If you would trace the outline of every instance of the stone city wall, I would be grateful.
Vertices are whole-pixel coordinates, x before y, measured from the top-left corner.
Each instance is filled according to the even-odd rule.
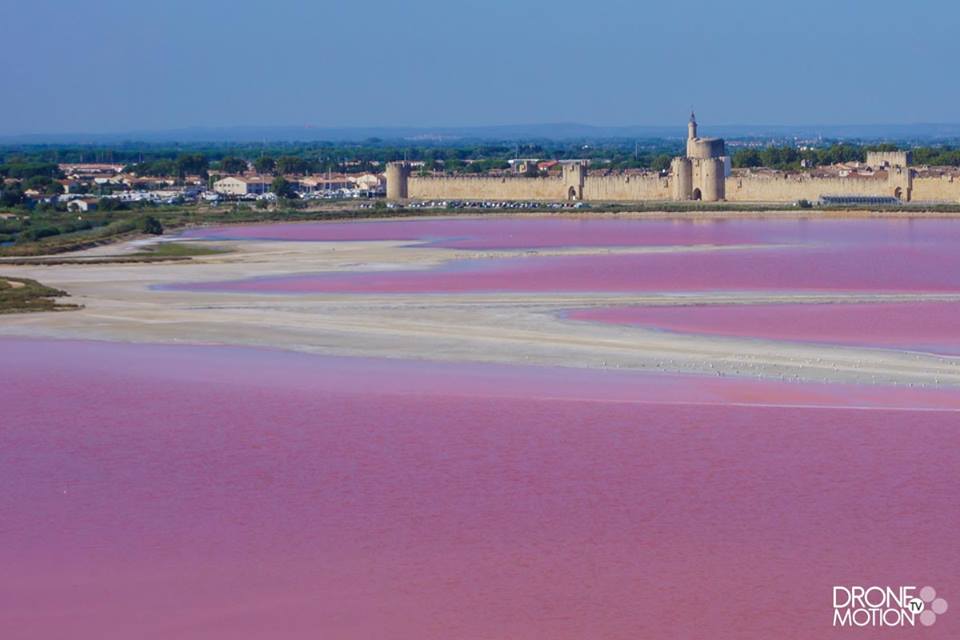
[[[914,177],[912,181],[912,200],[918,202],[944,202],[955,203],[960,202],[960,177],[949,175],[944,176]]]
[[[584,176],[582,194],[578,189],[575,176],[530,178],[507,176],[496,177],[438,176],[427,177],[413,176],[408,177],[407,197],[420,200],[512,200],[561,201],[581,198],[585,201],[666,201],[674,198],[671,188],[673,178],[651,174],[644,175],[630,174]],[[815,201],[824,195],[897,196],[897,188],[902,189],[898,196],[919,202],[960,202],[960,176],[939,176],[913,177],[911,190],[905,174],[881,175],[873,177],[815,177],[808,174],[777,174],[733,175],[725,179],[725,200],[735,202],[794,202],[801,199]]]
[[[519,177],[428,177],[411,176],[408,181],[408,198],[423,200],[487,200],[538,200],[561,201],[567,199],[565,181],[559,177],[531,178]]]
[[[584,201],[630,201],[653,200],[671,200],[670,179],[656,174],[640,175],[625,175],[587,176],[584,181],[583,196]]]
[[[817,177],[801,174],[778,174],[776,175],[732,175],[726,179],[725,196],[727,201],[756,202],[794,202],[803,198],[812,202],[825,195],[886,196],[895,196],[896,185],[892,183],[884,176],[865,178],[838,178]]]

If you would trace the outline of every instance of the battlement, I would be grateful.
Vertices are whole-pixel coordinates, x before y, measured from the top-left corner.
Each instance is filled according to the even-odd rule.
[[[912,159],[910,151],[868,151],[866,155],[866,164],[871,167],[906,167],[910,165]]]

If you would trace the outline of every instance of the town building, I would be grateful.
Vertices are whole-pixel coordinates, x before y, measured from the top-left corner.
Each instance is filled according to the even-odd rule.
[[[219,194],[233,196],[241,196],[251,194],[263,194],[269,191],[272,182],[272,178],[260,176],[228,176],[216,181],[213,185],[213,190]]]

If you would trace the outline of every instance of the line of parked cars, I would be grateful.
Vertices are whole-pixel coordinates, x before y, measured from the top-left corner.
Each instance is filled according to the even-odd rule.
[[[395,203],[388,203],[387,208],[428,209],[578,209],[589,208],[589,204],[582,202],[555,202],[533,201],[505,201],[483,200],[432,200],[410,202],[403,205]]]

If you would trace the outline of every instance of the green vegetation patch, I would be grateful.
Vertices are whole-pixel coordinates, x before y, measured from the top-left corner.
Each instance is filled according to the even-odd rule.
[[[133,255],[137,256],[170,257],[188,257],[212,255],[227,253],[229,250],[219,247],[207,246],[203,244],[192,242],[188,243],[172,242],[161,242],[144,248],[142,252]]]
[[[70,295],[64,291],[49,287],[41,284],[35,280],[9,277],[0,275],[0,314],[46,311],[58,311],[80,309],[81,305],[57,303],[56,299]]]

